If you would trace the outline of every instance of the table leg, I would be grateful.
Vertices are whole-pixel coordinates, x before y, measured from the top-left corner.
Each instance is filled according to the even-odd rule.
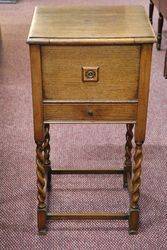
[[[167,78],[167,49],[166,52],[165,57],[164,70],[164,76],[166,80]]]
[[[158,25],[158,29],[157,44],[157,50],[160,50],[161,48],[162,33],[162,31],[163,23],[164,19],[161,13],[159,13]]]
[[[47,174],[47,189],[50,190],[51,186],[51,169],[50,154],[50,134],[49,132],[50,126],[49,124],[45,124],[44,127],[45,132],[44,147],[44,163]]]
[[[152,0],[150,0],[149,9],[149,18],[152,25],[153,23],[153,16],[154,6],[154,2],[153,4]]]
[[[36,141],[36,146],[37,144],[36,151],[36,159],[37,171],[36,169],[37,177],[37,189],[38,195],[37,193],[38,203],[38,208],[37,212],[38,222],[38,229],[40,234],[42,234],[46,233],[46,205],[45,201],[46,197],[46,185],[45,170],[44,161],[43,146],[43,142],[41,141]]]
[[[142,152],[142,142],[136,142],[135,152],[134,159],[135,164],[133,169],[132,186],[131,195],[130,206],[129,225],[129,233],[132,234],[136,234],[138,230],[139,224],[139,208],[138,204],[140,195],[140,191],[141,179],[141,165],[143,157]]]
[[[125,158],[124,167],[123,184],[123,185],[125,189],[128,185],[128,173],[131,178],[132,166],[132,154],[131,152],[133,147],[132,143],[133,135],[133,130],[134,124],[126,124],[127,132],[126,131],[126,136],[125,153]]]

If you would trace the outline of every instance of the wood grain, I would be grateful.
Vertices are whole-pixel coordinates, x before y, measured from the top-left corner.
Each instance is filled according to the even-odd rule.
[[[42,46],[41,48],[42,60],[43,92],[45,99],[67,100],[96,100],[94,99],[103,100],[107,99],[112,100],[130,100],[137,99],[138,84],[139,76],[140,50],[140,46],[101,46],[100,48],[97,46],[75,46],[77,47],[70,46],[66,47],[62,46]],[[99,73],[99,82],[82,82],[82,67],[99,67],[98,71]]]
[[[137,105],[135,104],[123,104],[125,105],[117,104],[44,104],[44,120],[47,121],[51,120],[68,121],[87,121],[85,120],[92,121],[135,121],[136,119]]]
[[[138,103],[137,120],[135,128],[135,141],[140,142],[144,142],[145,138],[146,128],[147,115],[148,101],[149,94],[150,78],[151,65],[152,51],[152,44],[148,44],[147,46],[146,44],[142,46],[141,54],[140,67],[140,71],[139,88],[138,99]]]
[[[145,139],[146,127],[147,114],[148,100],[149,91],[150,73],[151,66],[152,48],[152,44],[148,45],[144,44],[143,43],[141,52],[140,69],[139,91],[138,102],[137,118],[135,128],[135,139],[136,145],[134,158],[135,164],[133,168],[132,184],[131,189],[130,209],[129,224],[129,233],[132,234],[136,234],[138,230],[139,226],[139,213],[138,204],[140,195],[141,175],[141,165],[143,156],[142,151],[142,145]]]
[[[40,7],[42,6],[36,8],[28,39],[28,42],[31,43],[38,41],[42,38],[41,43],[45,42],[45,37],[47,40],[49,39],[48,43],[54,43],[58,42],[62,40],[67,42],[72,40],[75,45],[75,41],[83,43],[87,39],[92,40],[97,43],[102,40],[103,42],[107,41],[111,43],[115,41],[115,38],[117,43],[124,44],[125,42],[134,43],[137,37],[139,43],[147,42],[147,38],[151,38],[150,42],[154,42],[155,38],[154,32],[150,26],[148,17],[143,7],[141,6],[82,6],[55,7]]]
[[[56,219],[129,219],[129,234],[137,233],[139,225],[139,212],[138,205],[140,193],[142,153],[142,144],[145,138],[150,75],[152,44],[156,39],[148,18],[142,6],[131,6],[69,7],[56,8],[48,7],[38,7],[35,12],[32,23],[28,40],[30,48],[32,79],[33,108],[34,112],[34,131],[37,148],[38,208],[38,228],[40,233],[46,232],[46,224],[47,220]],[[125,146],[126,154],[125,169],[95,170],[87,169],[79,170],[75,169],[71,170],[51,170],[49,156],[50,152],[50,146],[49,123],[126,123],[128,130],[126,136],[127,141]],[[49,166],[49,175],[54,174],[124,174],[124,184],[128,185],[128,190],[131,196],[129,213],[91,213],[87,212],[83,213],[47,213],[46,201],[47,181],[50,182],[46,175],[45,170],[45,166]],[[82,67],[98,68],[96,76],[96,82],[83,82]],[[132,163],[131,158],[131,153],[132,145],[131,141],[133,136],[132,132],[133,124],[135,124],[135,139],[136,145],[134,159],[133,174],[131,174]],[[42,128],[45,127],[45,134]]]
[[[30,52],[31,68],[32,88],[33,107],[34,127],[34,135],[35,141],[43,141],[44,137],[43,124],[43,117],[42,94],[42,82],[41,67],[41,63],[40,46],[38,45],[30,45]]]

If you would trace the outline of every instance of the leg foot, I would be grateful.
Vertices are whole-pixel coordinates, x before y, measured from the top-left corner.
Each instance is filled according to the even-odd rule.
[[[162,31],[163,23],[164,19],[161,13],[159,13],[158,25],[158,29],[157,42],[157,50],[160,50],[161,48],[162,33]]]
[[[38,231],[39,235],[46,235],[47,231],[46,224],[46,207],[42,208],[38,207],[37,211],[38,227]]]
[[[138,233],[139,223],[139,209],[137,208],[130,208],[129,221],[129,233],[130,235],[134,235]]]

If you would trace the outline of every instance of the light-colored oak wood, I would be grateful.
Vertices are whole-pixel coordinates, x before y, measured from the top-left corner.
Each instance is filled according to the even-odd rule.
[[[32,88],[33,107],[34,125],[34,135],[35,141],[43,141],[44,137],[43,130],[43,117],[42,94],[42,84],[41,65],[40,46],[38,45],[30,45],[30,52],[31,68]]]
[[[140,55],[140,46],[100,46],[100,50],[98,46],[74,46],[41,46],[42,61],[43,83],[43,94],[45,99],[70,100],[96,100],[119,100],[130,100],[137,99],[139,73]],[[82,71],[82,67],[99,67],[98,72],[98,82],[83,82]]]
[[[75,46],[80,45],[78,46],[89,45],[94,46],[95,44],[99,46],[104,45],[125,45],[134,44],[138,45],[143,43],[143,38],[123,38],[125,39],[120,38],[106,39],[107,38],[95,39],[86,38],[81,40],[82,39],[77,38],[73,39],[73,38],[66,39],[66,38],[61,39],[57,38],[51,39],[45,38],[41,38],[29,39],[28,37],[27,42],[29,44],[33,44],[48,45],[52,46],[53,45],[60,46],[58,45],[69,46]],[[144,43],[153,43],[153,38],[149,37],[148,37],[144,39]],[[156,37],[155,40],[156,42]]]
[[[134,161],[135,163],[133,167],[133,172],[131,186],[130,212],[129,221],[129,232],[134,235],[137,231],[139,227],[139,199],[140,195],[141,177],[142,166],[141,165],[143,157],[142,149],[142,145],[145,139],[146,127],[147,114],[148,102],[149,89],[150,75],[151,66],[152,48],[152,44],[144,44],[143,43],[141,52],[140,69],[139,89],[138,100],[138,106],[136,123],[135,128],[135,139],[136,145],[135,150]]]
[[[69,121],[69,120],[76,121],[108,121],[135,121],[136,119],[137,104],[123,104],[125,105],[119,104],[44,104],[44,121],[52,120]]]
[[[139,87],[138,100],[138,104],[137,119],[135,129],[135,141],[140,142],[144,142],[145,138],[146,128],[147,115],[148,101],[149,94],[150,76],[151,67],[152,49],[152,44],[146,44],[142,46],[140,64],[140,72]]]
[[[84,7],[68,7],[55,8],[49,7],[38,7],[35,12],[28,39],[30,46],[32,80],[34,119],[34,130],[37,147],[37,165],[38,187],[38,224],[39,232],[42,233],[46,230],[46,221],[52,219],[93,219],[97,218],[108,219],[129,219],[129,234],[137,233],[139,218],[139,214],[138,203],[140,194],[142,151],[142,147],[145,137],[150,75],[152,44],[156,39],[143,7],[139,6],[92,7],[88,6]],[[53,214],[47,214],[45,201],[47,181],[44,165],[47,161],[50,165],[49,158],[50,149],[49,142],[49,123],[126,123],[131,129],[135,123],[135,138],[136,146],[135,150],[133,171],[128,171],[125,177],[125,170],[96,170],[95,173],[103,173],[124,174],[124,186],[128,185],[128,189],[130,193],[130,209],[128,214],[124,213],[96,213],[72,214],[74,213],[61,214],[57,213]],[[67,174],[82,173],[89,174],[94,172],[91,170],[85,170],[81,171],[75,170],[51,170],[49,174]],[[132,136],[131,131],[129,131],[126,145],[129,151],[126,155],[126,167],[131,167],[131,142]],[[43,138],[43,124],[45,124],[45,138]],[[94,69],[91,73],[86,71]]]
[[[58,43],[63,41],[67,43],[72,41],[74,45],[75,42],[80,43],[84,42],[85,39],[89,39],[89,42],[97,43],[106,42],[122,44],[127,43],[136,43],[136,38],[138,43],[149,42],[155,42],[155,37],[147,16],[143,7],[141,6],[87,6],[83,7],[79,6],[66,7],[37,7],[35,11],[33,20],[28,39],[28,43],[32,43],[40,40],[40,43]]]

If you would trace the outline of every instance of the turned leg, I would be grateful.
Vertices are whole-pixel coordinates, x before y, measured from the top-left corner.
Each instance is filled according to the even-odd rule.
[[[47,189],[50,190],[51,186],[51,169],[50,154],[50,134],[49,132],[50,126],[49,124],[45,124],[44,129],[45,129],[45,133],[44,148],[44,163],[47,174]]]
[[[152,25],[153,23],[153,17],[154,5],[152,1],[153,0],[150,0],[149,9],[149,18]]]
[[[42,234],[46,233],[46,205],[45,201],[46,197],[46,187],[45,170],[44,161],[43,146],[43,142],[41,141],[37,141],[36,144],[37,145],[36,150],[36,157],[37,171],[36,169],[37,177],[37,186],[38,196],[37,194],[38,202],[38,208],[37,212],[38,222],[38,229],[40,234]]]
[[[157,50],[160,50],[161,48],[162,33],[162,31],[163,23],[164,19],[161,13],[159,13],[158,25],[158,29],[157,44]]]
[[[143,156],[142,153],[142,143],[140,142],[136,142],[136,145],[134,159],[135,164],[133,169],[132,184],[131,195],[130,206],[129,225],[129,233],[132,234],[136,234],[138,230],[139,224],[139,205],[138,205],[140,194],[140,190],[139,190],[141,183],[141,165]]]
[[[133,131],[134,124],[126,124],[127,132],[126,131],[126,136],[125,153],[125,158],[124,167],[123,184],[123,185],[125,189],[128,185],[128,174],[130,178],[131,177],[132,167],[132,153],[131,153],[133,145],[132,147]]]

